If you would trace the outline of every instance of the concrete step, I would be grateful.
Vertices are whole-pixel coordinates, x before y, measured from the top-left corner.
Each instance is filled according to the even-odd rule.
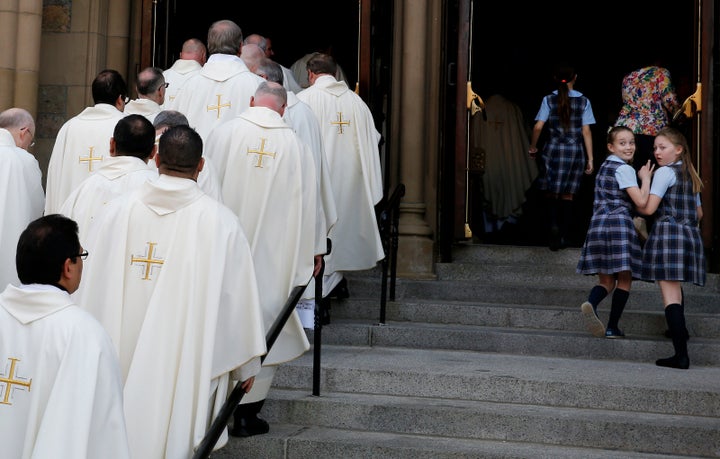
[[[585,332],[559,330],[519,329],[511,327],[495,327],[468,325],[387,322],[383,325],[339,319],[322,328],[322,343],[337,345],[399,347],[419,349],[438,349],[504,353],[551,357],[584,358],[588,359],[654,363],[657,359],[672,356],[673,350],[671,340],[663,337],[631,336],[615,339],[597,338]],[[720,340],[692,337],[688,343],[691,366],[720,366]],[[312,343],[313,339],[310,332],[309,338]]]
[[[716,457],[720,450],[720,368],[703,368],[686,371],[662,369],[652,364],[533,357],[505,354],[370,347],[324,346],[319,396],[312,396],[312,352],[279,368],[263,414],[271,424],[270,434],[242,439],[234,438],[212,457],[270,457],[274,458],[337,457],[449,458],[510,457],[605,458]]]
[[[406,300],[390,302],[386,305],[385,322],[408,322],[469,325],[523,329],[558,330],[584,332],[586,329],[579,303],[571,305],[549,306],[526,304],[509,304],[457,301]],[[621,318],[620,327],[626,334],[627,339],[634,336],[663,337],[667,326],[662,309],[644,310],[630,301]],[[331,301],[331,320],[346,319],[376,324],[380,322],[380,306],[376,299],[346,299]],[[687,325],[691,337],[720,339],[720,316],[716,313],[697,313],[688,306],[686,315]],[[601,303],[598,312],[601,321],[606,325],[608,319],[610,303],[609,299]]]

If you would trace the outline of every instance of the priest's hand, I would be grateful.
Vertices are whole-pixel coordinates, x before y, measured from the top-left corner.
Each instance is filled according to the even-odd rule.
[[[314,258],[314,264],[313,277],[316,277],[320,271],[322,267],[323,259],[323,255],[315,255]]]
[[[254,382],[255,378],[254,376],[249,378],[241,383],[241,388],[245,391],[243,392],[247,393],[252,389]]]

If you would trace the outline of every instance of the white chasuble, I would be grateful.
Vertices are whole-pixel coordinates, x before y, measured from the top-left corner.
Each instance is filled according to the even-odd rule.
[[[150,99],[144,99],[138,98],[127,103],[124,109],[124,114],[126,115],[135,114],[143,116],[152,123],[153,123],[156,116],[163,108],[156,102]]]
[[[163,73],[165,82],[169,84],[166,90],[164,102],[162,106],[163,109],[174,109],[176,97],[183,87],[189,78],[199,72],[202,68],[200,63],[193,59],[177,59],[170,68],[166,69]]]
[[[211,129],[225,121],[232,119],[249,107],[250,100],[259,85],[264,79],[251,72],[239,57],[219,54],[212,54],[200,72],[186,81],[181,92],[177,96],[173,105],[175,109],[185,114],[189,121],[189,125],[197,131],[205,142]]]
[[[314,159],[316,172],[318,205],[317,209],[316,254],[327,254],[327,241],[330,231],[337,220],[337,214],[330,176],[319,123],[312,109],[305,103],[299,100],[293,92],[287,92],[288,101],[283,119],[309,147]],[[315,282],[312,278],[302,299],[315,299]],[[309,312],[308,315],[314,315],[314,312]],[[312,309],[313,304],[309,303]]]
[[[208,141],[207,153],[218,169],[225,174],[220,176],[224,203],[237,214],[250,242],[257,275],[266,332],[280,314],[284,304],[294,286],[307,284],[312,275],[315,251],[316,225],[317,185],[312,154],[306,146],[276,112],[264,107],[250,107],[243,114],[213,130]],[[297,358],[309,349],[309,344],[297,314],[293,312],[273,348],[269,350],[264,365],[274,365]]]
[[[124,382],[125,412],[132,455],[138,458],[188,458],[199,444],[230,390],[230,372],[239,368],[244,380],[258,372],[260,356],[266,352],[255,274],[249,245],[236,216],[219,202],[205,195],[193,180],[161,175],[154,181],[145,183],[135,192],[112,201],[97,218],[86,248],[91,254],[86,265],[87,274],[78,292],[80,304],[94,314],[107,329],[118,349]],[[216,447],[222,447],[228,439],[225,432]]]
[[[371,113],[360,97],[348,88],[344,82],[338,82],[330,75],[324,75],[317,78],[314,84],[298,94],[298,98],[309,105],[317,116],[321,129],[337,211],[337,222],[331,230],[332,250],[327,259],[326,277],[337,271],[365,270],[374,267],[378,261],[385,257],[376,219],[374,206],[383,198],[383,187],[378,144],[380,136],[375,127]]]
[[[15,262],[15,256],[19,236],[29,223],[43,215],[45,196],[42,186],[42,174],[37,160],[33,155],[15,145],[15,141],[9,131],[0,128],[0,155],[2,159],[2,166],[0,170],[0,193],[2,197],[0,217],[0,258],[4,262],[0,264],[0,291],[9,283],[19,285]]]
[[[67,121],[61,128],[57,136],[48,165],[47,176],[45,214],[57,213],[67,197],[78,185],[94,171],[98,169],[109,156],[109,150],[110,140],[117,122],[125,115],[110,104],[96,104]]]
[[[73,191],[60,208],[60,213],[76,221],[79,227],[79,235],[81,244],[87,239],[92,222],[96,214],[112,199],[136,189],[143,183],[149,180],[154,180],[158,178],[157,170],[150,168],[148,164],[139,158],[131,156],[119,156],[108,158],[104,165],[86,179]]]
[[[75,305],[67,293],[54,286],[34,284],[20,287],[8,286],[0,296],[0,403],[0,455],[4,458],[22,459],[31,458],[48,458],[67,459],[90,458],[129,459],[130,455],[123,412],[122,383],[114,346],[106,332],[92,316]]]

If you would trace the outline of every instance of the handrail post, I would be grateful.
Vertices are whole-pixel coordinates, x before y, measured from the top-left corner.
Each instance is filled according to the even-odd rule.
[[[315,277],[315,297],[314,320],[313,355],[313,384],[312,395],[316,396],[320,396],[321,358],[322,337],[323,295],[323,278],[325,266],[325,261],[323,256],[321,263],[321,267],[318,273]],[[327,253],[326,255],[330,253],[332,244],[330,239],[327,239]]]

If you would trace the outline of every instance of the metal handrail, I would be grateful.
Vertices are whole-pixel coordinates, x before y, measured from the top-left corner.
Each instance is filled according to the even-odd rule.
[[[232,414],[244,395],[244,390],[238,382],[221,408],[218,414],[192,457],[194,459],[204,459],[208,458],[225,428]],[[266,349],[269,352],[296,306],[308,284],[294,287],[284,305],[281,314],[278,316],[266,335]],[[267,353],[261,357],[261,361],[265,360]]]
[[[405,185],[401,183],[397,185],[391,196],[387,201],[383,209],[380,213],[379,224],[382,242],[385,255],[381,263],[382,268],[380,318],[379,323],[384,325],[386,314],[387,293],[388,277],[388,269],[390,272],[390,300],[395,301],[395,294],[397,267],[397,256],[399,232],[399,204],[401,199],[405,194]]]

